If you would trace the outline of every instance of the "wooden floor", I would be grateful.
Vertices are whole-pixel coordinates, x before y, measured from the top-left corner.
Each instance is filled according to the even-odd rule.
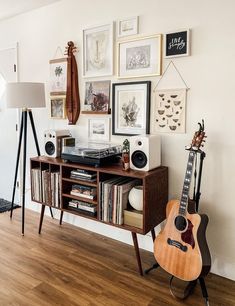
[[[197,306],[204,305],[199,284],[195,289],[194,294],[185,301],[177,301],[170,295],[168,287],[169,277],[163,270],[159,269],[151,272],[148,276],[142,277],[138,275],[134,251],[133,247],[124,244],[84,230],[65,224],[59,226],[57,220],[45,217],[42,234],[37,234],[39,215],[28,210],[26,212],[26,221],[25,236],[21,237],[20,218],[21,209],[16,209],[12,221],[9,218],[9,213],[0,214],[0,306],[15,305],[29,306],[38,305],[64,305],[68,306],[79,305],[131,305],[135,306],[142,305],[156,306],[167,305],[188,305]],[[206,280],[211,306],[222,305],[226,306],[235,305],[235,282],[213,275],[209,275]],[[144,269],[148,267],[154,262],[152,253],[141,251]]]

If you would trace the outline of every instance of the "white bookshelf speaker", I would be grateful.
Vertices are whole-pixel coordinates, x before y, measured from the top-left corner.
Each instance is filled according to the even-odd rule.
[[[131,136],[129,140],[130,142],[130,168],[135,170],[148,171],[157,167],[161,165],[161,139],[159,135],[138,135],[136,136]]]
[[[56,157],[60,157],[61,153],[62,142],[62,138],[71,136],[70,132],[67,130],[48,130],[44,132],[44,148],[45,154],[46,156],[55,158]]]

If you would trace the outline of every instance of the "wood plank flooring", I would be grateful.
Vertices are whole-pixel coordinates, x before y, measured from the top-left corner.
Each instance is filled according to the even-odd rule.
[[[39,305],[46,306],[60,305],[69,306],[103,305],[116,306],[125,305],[132,306],[147,305],[145,306],[183,305],[199,306],[204,304],[199,285],[195,289],[194,294],[184,301],[175,300],[170,294],[168,284],[170,276],[160,268],[143,277],[139,276],[135,256],[134,248],[122,243],[64,223],[62,226],[57,225],[60,221],[45,217],[42,234],[38,235],[39,214],[26,210],[26,218],[25,237],[21,236],[20,214],[21,208],[14,211],[12,222],[9,217],[9,213],[0,214],[0,306],[16,305],[29,306]],[[235,282],[210,274],[206,279],[211,306],[235,306]],[[141,250],[142,263],[145,270],[155,262],[152,253]],[[177,288],[183,285],[177,282]]]

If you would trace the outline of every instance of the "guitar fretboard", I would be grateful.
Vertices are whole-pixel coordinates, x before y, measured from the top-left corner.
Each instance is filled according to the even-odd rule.
[[[179,214],[184,215],[186,214],[187,210],[188,200],[190,187],[192,175],[194,161],[195,155],[196,154],[194,151],[190,151],[189,155],[188,160],[185,177],[183,187],[180,204],[179,210]]]

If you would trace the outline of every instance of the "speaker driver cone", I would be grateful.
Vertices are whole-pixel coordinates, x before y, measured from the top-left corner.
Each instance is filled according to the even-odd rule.
[[[143,151],[137,150],[133,152],[131,158],[133,164],[136,168],[140,168],[140,169],[145,167],[147,163],[147,158],[146,154]]]
[[[50,141],[48,141],[45,145],[45,152],[49,155],[53,155],[55,151],[55,145]]]

